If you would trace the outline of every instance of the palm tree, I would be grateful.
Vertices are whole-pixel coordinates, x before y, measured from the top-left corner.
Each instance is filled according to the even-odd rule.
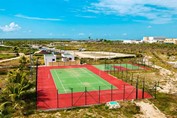
[[[26,73],[21,71],[21,70],[18,69],[14,71],[10,71],[8,74],[7,84],[5,89],[3,90],[1,94],[1,98],[2,104],[0,106],[0,114],[5,114],[5,115],[10,113],[11,112],[13,112],[18,111],[20,115],[24,109],[26,104],[25,103],[26,97],[25,97],[33,86],[33,84],[27,79],[27,75]],[[9,110],[10,108],[10,111]]]

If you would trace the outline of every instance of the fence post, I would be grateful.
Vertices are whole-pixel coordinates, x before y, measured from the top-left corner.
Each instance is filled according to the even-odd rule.
[[[155,100],[157,96],[156,97],[157,90],[156,86],[157,88],[157,83],[155,81]]]
[[[113,94],[112,96],[113,92],[113,85],[111,85],[111,102],[113,98]]]
[[[121,76],[121,77],[124,81],[123,74],[123,70],[121,70],[122,75]]]
[[[100,89],[101,89],[99,85],[99,97],[98,95],[99,99],[99,105],[100,103]]]
[[[138,99],[138,80],[137,78],[136,85],[136,99]]]
[[[59,105],[58,101],[59,103],[58,98],[58,89],[56,89],[57,91],[56,90],[57,96],[57,107],[58,109]]]
[[[127,71],[126,69],[125,80],[127,83]]]
[[[143,78],[142,88],[143,86],[142,91],[142,99],[144,99],[144,94],[145,84],[145,80]]]
[[[104,68],[106,72],[106,58],[105,60],[105,68]]]
[[[71,104],[73,107],[73,88],[71,88]]]
[[[87,87],[85,87],[85,105],[87,105]]]
[[[37,105],[38,95],[38,91],[37,93],[38,89],[38,59],[40,58],[37,58],[36,63],[36,111],[37,109]]]
[[[132,72],[131,81],[131,86],[133,83],[133,74]]]
[[[115,75],[115,64],[114,66],[114,77]]]
[[[125,99],[125,85],[124,83],[123,94],[123,102]]]
[[[133,71],[133,61],[132,63],[132,67],[131,65]]]

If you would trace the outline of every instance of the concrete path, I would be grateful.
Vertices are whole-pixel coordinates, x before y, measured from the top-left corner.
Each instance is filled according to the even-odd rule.
[[[140,109],[143,114],[141,115],[139,115],[139,117],[144,118],[166,118],[166,117],[154,104],[147,102],[142,101],[138,102],[135,102],[136,105],[140,107]]]

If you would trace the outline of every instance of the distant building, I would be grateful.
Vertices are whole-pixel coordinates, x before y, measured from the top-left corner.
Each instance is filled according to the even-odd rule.
[[[79,48],[79,51],[86,51],[86,49],[84,48]]]
[[[164,43],[169,44],[177,44],[177,38],[168,38],[164,40]]]
[[[37,45],[32,45],[31,48],[35,49],[39,49],[41,47]]]
[[[143,37],[143,40],[141,40],[145,43],[152,43],[163,42],[165,39],[165,37]]]
[[[132,43],[137,44],[142,43],[142,41],[140,40],[123,40],[123,43],[126,44],[134,44]]]
[[[132,40],[123,40],[123,41],[124,44],[128,44],[132,43]]]
[[[62,54],[61,53],[62,59],[63,62],[74,61],[74,56],[69,53],[66,52]]]
[[[46,66],[49,66],[49,62],[56,62],[56,55],[52,54],[44,54],[44,61]]]
[[[3,45],[3,39],[0,43],[0,45]]]

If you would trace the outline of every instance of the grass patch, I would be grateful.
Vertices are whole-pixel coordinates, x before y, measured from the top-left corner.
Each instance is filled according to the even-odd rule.
[[[177,95],[168,94],[162,93],[157,93],[157,99],[150,99],[151,102],[161,110],[159,111],[161,111],[168,116],[172,117],[177,118]]]
[[[81,108],[76,108],[68,110],[54,111],[45,112],[39,113],[39,112],[35,114],[28,116],[32,118],[39,117],[64,117],[68,118],[72,117],[87,118],[100,118],[102,117],[107,118],[111,118],[124,117],[133,118],[135,114],[140,114],[140,108],[133,103],[129,102],[122,102],[120,101],[121,108],[117,109],[110,110],[109,108],[104,105],[97,105],[89,107]]]
[[[0,54],[0,60],[5,59],[13,58],[17,56],[14,54]]]

